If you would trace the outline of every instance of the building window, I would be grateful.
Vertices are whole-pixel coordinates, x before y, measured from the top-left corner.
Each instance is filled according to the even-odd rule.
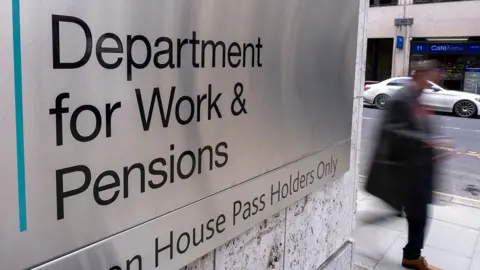
[[[427,39],[417,38],[413,39],[411,45],[411,63],[418,61],[429,59],[434,59],[440,62],[444,71],[441,85],[450,90],[455,90],[476,93],[480,93],[480,38],[476,37],[465,38],[465,41],[458,41],[454,42],[455,37],[447,38],[441,38],[437,41],[433,42]],[[439,41],[445,40],[443,43]]]
[[[465,1],[471,1],[469,0],[413,0],[413,4],[417,4],[432,3],[448,2]]]
[[[398,0],[370,0],[370,7],[387,6],[398,5]]]

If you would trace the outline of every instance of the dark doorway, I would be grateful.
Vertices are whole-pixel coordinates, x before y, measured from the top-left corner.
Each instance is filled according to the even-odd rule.
[[[391,77],[392,63],[393,48],[394,42],[393,38],[382,38],[380,39],[368,39],[367,46],[366,72],[365,77],[365,81],[381,81],[387,79]]]

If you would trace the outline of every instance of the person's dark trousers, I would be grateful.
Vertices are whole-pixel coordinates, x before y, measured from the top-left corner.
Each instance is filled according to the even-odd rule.
[[[424,243],[427,222],[427,218],[428,204],[423,202],[420,200],[416,202],[405,208],[406,216],[407,214],[408,230],[408,242],[404,249],[403,255],[404,259],[411,260],[418,259],[421,255],[421,251],[423,247]]]

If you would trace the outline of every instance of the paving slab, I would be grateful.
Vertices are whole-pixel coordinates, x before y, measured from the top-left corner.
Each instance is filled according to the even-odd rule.
[[[365,225],[357,228],[353,233],[353,237],[355,240],[355,254],[357,254],[370,259],[378,261],[383,257],[390,246],[394,243],[401,233],[401,232],[389,229],[375,225]]]
[[[441,250],[428,246],[424,247],[423,254],[431,264],[441,268],[444,270],[470,270],[471,260],[472,259],[457,255]],[[386,254],[381,260],[375,269],[382,270],[406,270],[401,265],[401,260],[402,256],[403,248],[406,244],[407,240],[405,239],[399,238],[389,249]]]
[[[430,208],[430,212],[429,216],[434,218],[438,220],[444,221],[471,228],[476,229],[480,229],[480,209],[472,207],[449,203],[450,204],[438,205],[432,205]]]
[[[469,228],[441,221],[429,219],[429,227],[425,245],[454,254],[468,258],[472,257],[476,244],[479,233],[479,231]],[[400,238],[407,239],[408,235],[408,229],[402,233]]]
[[[428,232],[423,253],[427,258],[429,262],[445,270],[480,270],[480,209],[471,205],[453,203],[453,198],[439,199],[430,209]],[[359,267],[370,269],[388,270],[405,269],[400,265],[403,249],[407,240],[408,232],[405,219],[392,216],[393,210],[382,202],[362,191],[357,197],[356,228],[353,233],[356,248],[353,262]],[[390,215],[388,219],[380,219],[379,217],[385,216]]]
[[[357,253],[355,253],[354,256],[354,263],[359,266],[364,268],[365,269],[372,269],[378,264],[379,260],[376,260],[368,257],[364,255],[361,255]]]
[[[471,264],[470,266],[470,270],[479,270],[480,268],[480,255],[474,255],[474,258],[473,256]]]
[[[480,234],[476,241],[476,245],[472,256],[476,257],[474,256],[476,256],[480,257]],[[479,267],[478,269],[480,269]]]

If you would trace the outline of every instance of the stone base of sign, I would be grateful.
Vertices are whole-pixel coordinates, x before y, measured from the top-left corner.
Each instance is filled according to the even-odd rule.
[[[349,242],[345,243],[340,249],[325,262],[318,270],[336,270],[351,269],[353,257],[353,243],[349,241]]]

